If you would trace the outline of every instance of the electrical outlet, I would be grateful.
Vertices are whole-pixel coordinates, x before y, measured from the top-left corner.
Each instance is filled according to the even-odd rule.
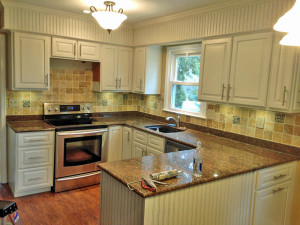
[[[15,108],[19,106],[19,102],[17,98],[9,98],[9,107],[11,108]]]
[[[256,121],[256,127],[259,128],[263,129],[264,128],[265,118],[263,117],[258,117]]]

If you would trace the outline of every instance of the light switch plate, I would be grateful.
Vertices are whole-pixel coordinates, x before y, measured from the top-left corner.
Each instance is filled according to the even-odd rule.
[[[256,121],[256,127],[259,128],[263,129],[264,128],[265,118],[263,117],[258,117]]]
[[[9,103],[9,107],[11,108],[15,108],[19,106],[19,102],[17,98],[9,98],[9,102],[7,103]]]

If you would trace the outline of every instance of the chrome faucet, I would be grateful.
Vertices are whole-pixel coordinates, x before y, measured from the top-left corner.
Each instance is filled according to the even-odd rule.
[[[177,114],[177,120],[173,117],[167,117],[166,119],[167,121],[172,120],[175,122],[176,127],[180,127],[180,114]]]

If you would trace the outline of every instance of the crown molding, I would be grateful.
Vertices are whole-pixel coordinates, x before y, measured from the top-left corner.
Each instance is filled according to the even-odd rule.
[[[228,0],[228,1],[221,3],[217,3],[212,5],[206,6],[188,11],[183,12],[174,14],[167,16],[154,19],[136,23],[134,25],[134,29],[137,29],[145,27],[151,25],[155,24],[164,23],[171,21],[177,20],[183,18],[191,17],[197,15],[209,13],[209,12],[223,10],[227,8],[239,7],[243,5],[254,4],[252,3],[259,2],[269,2],[273,0]]]

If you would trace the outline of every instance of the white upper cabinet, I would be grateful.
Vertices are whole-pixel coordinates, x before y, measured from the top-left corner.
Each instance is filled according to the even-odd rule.
[[[134,58],[133,83],[133,91],[136,92],[143,92],[144,90],[144,82],[145,74],[146,56],[146,48],[142,47],[143,48],[135,48],[134,53]]]
[[[132,77],[133,71],[132,73],[133,67],[133,49],[128,47],[119,47],[118,54],[118,84],[119,84],[118,88],[123,91],[130,91],[132,86]]]
[[[229,96],[228,97],[230,103],[254,106],[266,106],[267,91],[271,57],[272,45],[272,33],[261,33],[259,34],[254,34],[234,37],[233,42],[232,59],[231,64],[230,81],[228,89]]]
[[[198,99],[203,101],[226,102],[227,100],[226,91],[228,86],[230,67],[230,61],[232,46],[232,38],[225,38],[223,39],[205,40],[202,42],[200,74],[198,94]]]
[[[121,47],[110,45],[103,45],[101,52],[101,72],[100,84],[96,82],[93,85],[93,91],[131,91],[132,74],[133,54],[133,49],[129,47]]]
[[[79,41],[70,39],[60,38],[52,38],[52,57],[74,59],[90,61],[99,61],[100,55],[100,45],[96,43]]]
[[[12,34],[11,45],[11,50],[9,53],[10,61],[10,65],[9,69],[10,73],[9,80],[10,88],[14,90],[48,90],[50,86],[49,82],[50,62],[50,47],[51,41],[50,37],[38,35],[22,33],[16,32]]]
[[[78,59],[82,60],[99,61],[100,55],[100,45],[95,43],[88,42],[78,41]]]
[[[278,43],[285,34],[277,33],[274,39],[272,57],[270,76],[269,87],[268,100],[267,107],[278,110],[288,112],[294,112],[299,110],[299,103],[297,103],[298,86],[297,85],[297,68],[296,70],[298,64],[297,59],[297,47],[283,46]]]
[[[160,94],[161,73],[162,55],[162,46],[149,46],[147,47],[141,47],[135,48],[134,53],[133,77],[132,89],[134,93],[135,92],[147,94]]]
[[[52,56],[57,57],[61,57],[65,58],[76,59],[77,55],[77,41],[75,40],[60,38],[52,38]]]
[[[118,69],[118,48],[117,46],[107,45],[103,45],[102,51],[103,55],[101,58],[101,77],[100,81],[102,89],[102,91],[110,91],[117,90],[118,86],[118,73],[117,75]]]

